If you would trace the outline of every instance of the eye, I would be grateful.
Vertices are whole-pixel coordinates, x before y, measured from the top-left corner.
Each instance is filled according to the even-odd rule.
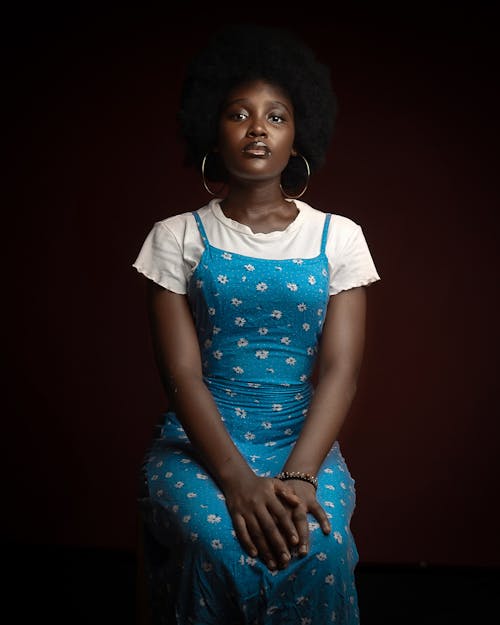
[[[228,119],[234,120],[237,121],[241,121],[247,118],[248,117],[247,113],[246,113],[242,111],[239,111],[235,112],[229,112],[228,115]]]
[[[279,124],[284,122],[285,121],[284,117],[280,114],[276,113],[270,114],[268,119],[273,123]]]

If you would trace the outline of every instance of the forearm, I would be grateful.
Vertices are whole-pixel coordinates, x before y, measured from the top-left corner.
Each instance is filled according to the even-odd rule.
[[[296,443],[283,468],[286,471],[298,471],[316,475],[325,458],[339,434],[350,408],[356,392],[356,375],[349,371],[331,371],[320,378],[311,402],[303,428]]]
[[[236,480],[240,480],[252,474],[250,467],[237,448],[226,429],[212,395],[202,379],[189,374],[176,376],[174,381],[171,377],[168,386],[169,395],[172,406],[190,441],[201,456],[205,464],[223,491]]]

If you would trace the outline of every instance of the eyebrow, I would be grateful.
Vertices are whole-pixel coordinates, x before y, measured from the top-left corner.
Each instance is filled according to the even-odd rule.
[[[273,106],[280,106],[284,107],[291,115],[292,112],[288,106],[283,102],[278,100],[272,100],[267,103]],[[226,102],[224,106],[227,107],[235,104],[248,102],[248,99],[244,98],[239,98]]]

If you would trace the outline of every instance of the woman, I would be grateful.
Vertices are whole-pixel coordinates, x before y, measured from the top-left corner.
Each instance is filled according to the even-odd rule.
[[[147,455],[143,470],[145,491],[140,500],[146,535],[146,556],[158,622],[209,624],[292,624],[355,623],[359,621],[354,572],[358,557],[349,525],[355,502],[354,484],[336,441],[354,396],[364,343],[365,286],[379,279],[360,226],[344,216],[327,214],[301,201],[311,173],[322,165],[333,127],[336,106],[327,68],[316,60],[311,50],[286,31],[249,25],[230,27],[218,34],[190,65],[182,95],[180,119],[190,162],[201,168],[206,189],[215,182],[224,183],[224,192],[196,211],[168,217],[154,225],[133,266],[148,278],[150,321],[157,362],[168,399],[169,408]]]

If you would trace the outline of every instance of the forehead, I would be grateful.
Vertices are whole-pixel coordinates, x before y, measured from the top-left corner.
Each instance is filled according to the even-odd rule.
[[[230,90],[225,100],[226,106],[236,101],[244,101],[263,100],[271,102],[280,103],[284,105],[292,111],[293,107],[292,101],[287,92],[281,86],[262,79],[244,81],[237,85]]]

